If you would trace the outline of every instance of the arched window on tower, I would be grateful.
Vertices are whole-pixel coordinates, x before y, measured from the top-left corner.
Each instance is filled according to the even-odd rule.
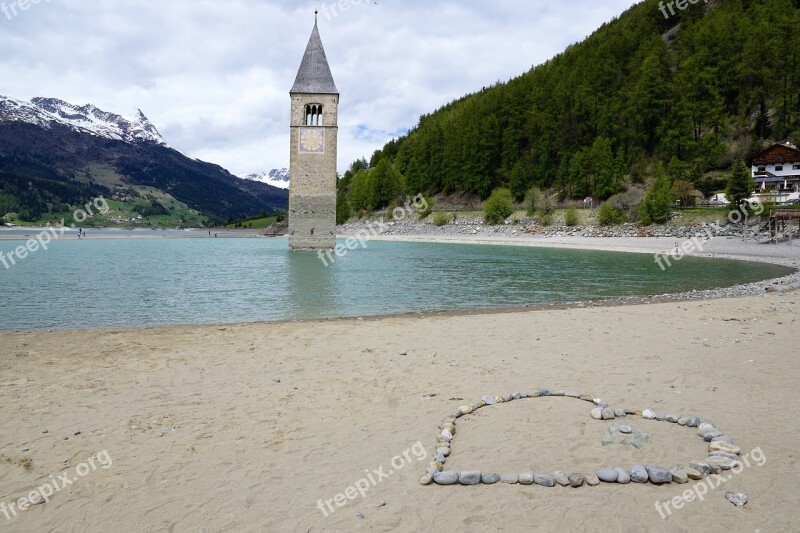
[[[320,104],[308,104],[305,108],[305,126],[323,126],[323,106]]]

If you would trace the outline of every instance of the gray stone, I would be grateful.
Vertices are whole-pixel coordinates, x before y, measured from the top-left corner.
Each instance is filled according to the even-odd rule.
[[[534,482],[534,477],[533,473],[528,472],[526,473],[521,473],[519,476],[519,484],[524,485],[532,485]]]
[[[529,396],[528,392],[523,391],[521,392],[520,393],[520,397],[524,399],[529,397]]]
[[[596,404],[596,406],[602,409],[608,408],[609,406],[609,404],[607,402],[603,401],[598,401],[594,403]]]
[[[573,473],[568,476],[569,483],[572,488],[577,488],[583,485],[584,481],[584,476],[579,473]]]
[[[470,486],[479,484],[481,481],[481,473],[477,471],[468,471],[464,472],[461,472],[458,480],[461,485],[465,485]]]
[[[629,425],[620,425],[618,428],[619,432],[623,434],[630,434],[633,432],[633,428]]]
[[[703,476],[701,477],[706,477],[712,473],[711,466],[704,462],[689,462],[689,467],[699,472]]]
[[[520,392],[516,392],[512,394],[512,398],[515,400],[518,400],[522,398],[522,396]]]
[[[657,414],[656,415],[656,420],[659,421],[665,421],[667,415],[663,413],[659,413]]]
[[[43,428],[42,430],[41,428],[41,433],[46,434],[50,431],[49,430],[45,428]]]
[[[737,455],[741,455],[741,448],[735,444],[731,444],[721,441],[710,443],[708,447],[709,452],[720,451],[730,454]]]
[[[428,473],[422,477],[419,482],[422,485],[427,486],[425,485],[430,485],[433,481],[433,474]]]
[[[672,482],[672,475],[670,471],[664,467],[659,465],[650,464],[645,466],[650,482],[654,484],[663,484]]]
[[[619,422],[614,422],[603,437],[602,442],[603,445],[619,444],[632,447],[639,449],[650,443],[650,436],[631,427],[632,433],[628,434],[621,431],[622,428],[626,428],[630,424],[623,424]]]
[[[632,468],[629,473],[632,482],[637,483],[646,483],[649,479],[648,473],[645,467],[637,465]]]
[[[602,420],[602,409],[600,408],[595,408],[590,412],[590,416],[594,419],[597,420]]]
[[[578,399],[581,395],[581,394],[576,392],[570,391],[566,392],[565,391],[565,396],[572,398]]]
[[[682,426],[686,426],[689,420],[689,417],[683,417],[679,419],[677,423]]]
[[[733,444],[733,440],[730,436],[726,435],[720,435],[722,436],[718,436],[711,439],[711,442],[726,442],[732,444]]]
[[[541,389],[539,392],[540,396],[544,397],[549,396],[551,396],[551,393],[549,389]]]
[[[28,452],[29,450],[30,449],[26,447],[22,447],[20,451],[24,453],[24,452]]]
[[[618,474],[617,483],[623,484],[627,484],[631,482],[631,478],[628,472],[622,468],[616,468],[617,474]]]
[[[745,494],[739,493],[730,492],[726,492],[726,499],[733,504],[738,507],[742,507],[748,502],[748,498]]]
[[[590,486],[596,486],[600,484],[600,480],[599,479],[595,474],[591,473],[587,474],[585,474],[584,477],[586,484]]]
[[[557,472],[553,472],[553,475],[555,480],[558,485],[563,486],[567,486],[570,484],[569,479],[567,475],[560,471],[555,471]]]
[[[702,438],[703,438],[708,434],[714,433],[715,432],[719,434],[714,436],[718,436],[722,435],[722,432],[721,432],[716,428],[712,426],[706,426],[698,430],[697,434]]]
[[[501,476],[500,480],[502,483],[511,484],[515,484],[519,483],[519,475],[516,473],[507,473],[502,475]]]
[[[615,418],[615,414],[613,409],[607,407],[602,409],[601,413],[603,421],[604,420],[611,420]]]
[[[738,460],[738,456],[724,452],[720,451],[715,451],[710,453],[709,452],[709,457],[725,457],[732,460]]]
[[[482,397],[482,401],[488,406],[494,405],[497,403],[494,397],[489,395],[487,395]]]
[[[707,442],[712,442],[714,438],[718,437],[722,435],[722,432],[718,430],[714,430],[710,432],[703,436],[703,439]]]
[[[494,484],[499,482],[501,478],[497,473],[481,473],[481,483],[486,484]]]
[[[513,400],[513,395],[509,395],[511,394],[508,395],[504,397],[505,402],[509,402]]]
[[[438,485],[453,485],[459,482],[459,473],[451,471],[446,471],[433,474],[433,478],[434,482]]]
[[[668,414],[667,413],[666,418],[667,421],[672,423],[676,423],[682,418],[680,414]]]
[[[551,396],[562,397],[566,396],[565,395],[565,392],[562,390],[551,390],[550,392]]]
[[[687,422],[687,427],[697,427],[701,424],[701,419],[698,417],[690,417]]]
[[[618,470],[609,468],[605,468],[597,471],[597,477],[602,481],[608,483],[613,483],[617,482],[619,475]]]
[[[685,470],[681,467],[676,467],[671,470],[672,482],[679,484],[683,484],[688,483],[688,476]]]
[[[540,474],[534,473],[534,482],[535,484],[547,487],[554,487],[556,484],[556,479],[554,476],[545,474]]]
[[[642,417],[649,420],[652,420],[656,418],[656,413],[649,409],[643,410]]]
[[[706,463],[713,468],[714,466],[718,466],[722,470],[729,470],[735,467],[738,463],[738,461],[724,457],[715,457],[714,456],[706,458]]]
[[[440,471],[436,468],[432,466],[428,466],[426,469],[426,472],[431,475],[434,475]]]
[[[705,431],[717,429],[714,425],[707,422],[701,422],[698,426],[698,433],[701,437],[703,432]]]
[[[438,454],[434,457],[434,461],[444,464],[446,461],[446,457],[442,454]]]
[[[446,447],[442,446],[437,448],[436,453],[437,455],[441,455],[445,457],[449,456],[451,452],[449,447]]]
[[[619,418],[622,418],[626,416],[625,410],[620,408],[615,408],[614,411],[615,416]]]

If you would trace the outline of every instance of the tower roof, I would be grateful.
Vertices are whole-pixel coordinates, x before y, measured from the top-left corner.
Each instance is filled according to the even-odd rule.
[[[290,93],[320,94],[339,94],[334,82],[317,26],[316,21],[294,84]]]

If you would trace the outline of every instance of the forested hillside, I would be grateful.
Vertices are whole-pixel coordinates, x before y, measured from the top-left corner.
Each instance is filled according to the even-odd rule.
[[[375,153],[368,164],[359,161],[340,183],[341,197],[354,209],[374,209],[387,205],[396,192],[436,194],[463,191],[485,198],[498,186],[508,186],[519,200],[532,185],[558,190],[562,198],[607,198],[634,182],[644,182],[661,162],[704,191],[716,186],[707,182],[710,171],[729,170],[739,159],[747,159],[768,141],[800,138],[800,0],[724,0],[700,2],[666,20],[656,0],[648,0],[637,5],[553,59],[508,82],[498,84],[458,100],[421,119],[409,133]]]

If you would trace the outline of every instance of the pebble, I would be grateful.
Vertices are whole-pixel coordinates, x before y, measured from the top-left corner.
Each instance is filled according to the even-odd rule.
[[[720,435],[722,436],[718,436],[711,439],[711,442],[726,442],[732,444],[733,444],[733,440],[730,436],[726,435]]]
[[[690,417],[687,422],[687,427],[697,427],[701,424],[701,419],[697,417]]]
[[[703,438],[706,442],[710,442],[714,440],[712,439],[722,435],[722,432],[718,430],[714,430],[707,433],[703,436]]]
[[[554,476],[545,474],[534,474],[534,482],[535,484],[547,487],[554,487],[556,484],[556,479]]]
[[[552,390],[551,392],[550,390],[550,395],[553,396],[559,397],[563,397],[567,394],[564,391],[560,390]]]
[[[724,452],[729,454],[738,455],[741,453],[741,449],[739,446],[722,441],[715,442],[711,442],[708,447],[709,452],[719,451]]]
[[[566,474],[560,471],[557,471],[553,473],[554,478],[557,484],[561,486],[568,486],[570,483],[569,479]]]
[[[650,464],[645,466],[650,482],[654,484],[663,484],[672,482],[672,475],[670,471],[662,466]]]
[[[617,482],[621,484],[626,484],[630,483],[631,479],[631,478],[627,471],[626,471],[622,468],[616,468],[615,471],[616,469],[618,475]]]
[[[709,453],[709,456],[714,457],[725,457],[733,460],[737,460],[738,456],[724,452],[720,451],[717,451]]]
[[[643,410],[642,417],[649,420],[652,420],[656,418],[656,413],[649,409]]]
[[[519,483],[519,475],[516,473],[506,473],[501,476],[500,480],[502,483],[511,484],[515,484]]]
[[[597,476],[601,481],[609,483],[613,483],[617,482],[619,475],[617,469],[605,468],[597,471]]]
[[[633,432],[633,428],[629,425],[620,425],[618,428],[620,432],[621,433],[626,434],[630,434]]]
[[[494,484],[499,482],[501,478],[499,474],[495,473],[481,473],[481,483],[486,484]]]
[[[546,397],[551,396],[551,393],[549,389],[541,389],[539,392],[539,393],[541,397]]]
[[[572,398],[579,399],[581,395],[580,394],[580,393],[568,391],[569,392],[565,392],[565,396]]]
[[[435,475],[436,473],[440,472],[440,470],[434,467],[430,466],[429,465],[426,469],[427,474],[431,475]]]
[[[41,433],[46,434],[49,432],[48,429],[41,429]]]
[[[645,483],[649,480],[649,476],[647,471],[644,466],[637,465],[633,467],[629,473],[632,482],[637,483]]]
[[[579,396],[580,401],[581,400],[586,401],[594,403],[594,397],[591,395],[587,394],[583,394]]]
[[[694,470],[700,473],[701,478],[706,477],[712,473],[712,469],[707,463],[703,462],[691,462],[689,464],[690,470]],[[695,477],[691,479],[696,479]]]
[[[448,430],[446,429],[442,431],[441,436],[445,441],[452,441],[453,437],[453,434]]]
[[[532,485],[534,482],[534,477],[533,473],[523,473],[519,475],[519,484],[524,485]]]
[[[726,457],[708,457],[705,462],[711,467],[713,472],[713,466],[718,466],[722,470],[729,470],[735,467],[738,463],[738,461],[730,459]]]
[[[472,411],[471,407],[468,405],[463,405],[465,406],[461,406],[458,411],[462,414],[460,415],[466,415],[471,413]]]
[[[516,392],[512,394],[512,398],[515,400],[517,400],[522,399],[522,395],[520,392]]]
[[[596,420],[602,420],[602,409],[600,408],[595,408],[590,413],[592,418]]]
[[[513,400],[513,395],[510,394],[506,396],[505,395],[504,400],[505,402],[509,402]]]
[[[682,484],[688,483],[688,475],[685,470],[681,467],[676,467],[671,470],[672,481],[673,483]]]
[[[433,475],[433,479],[436,484],[441,485],[453,485],[459,482],[459,473],[451,471],[446,471],[444,472],[439,472]]]
[[[21,448],[21,452],[28,452],[29,450],[30,449],[26,447],[22,447],[24,448]]]
[[[730,492],[726,492],[726,499],[733,504],[738,507],[742,507],[748,502],[748,498],[745,494],[739,493]]]
[[[613,410],[616,417],[621,418],[626,416],[626,414],[625,410],[620,408],[617,408]]]
[[[694,480],[700,480],[704,477],[702,473],[696,469],[691,467],[688,467],[684,469],[686,473],[688,478]]]
[[[624,411],[626,415],[635,415],[636,413],[636,411],[637,410],[625,408]]]
[[[464,471],[466,472],[461,472],[458,480],[461,485],[471,486],[479,484],[481,481],[481,473],[477,471]]]
[[[433,474],[429,473],[427,473],[421,478],[419,482],[420,484],[425,486],[430,485],[433,481]]]
[[[596,406],[602,409],[609,407],[609,405],[608,403],[604,401],[600,401],[596,400],[595,402]]]
[[[444,464],[446,461],[446,457],[443,455],[445,454],[436,454],[433,461]]]
[[[666,418],[667,421],[672,423],[676,423],[682,418],[680,414],[668,414],[667,413]]]
[[[491,406],[489,405],[494,405],[497,403],[494,397],[487,395],[482,397],[482,400],[486,405]]]
[[[615,418],[615,414],[613,409],[607,407],[602,409],[601,414],[603,420],[611,420]]]
[[[360,519],[364,519],[365,517],[362,513],[358,512],[355,515],[356,517]]]
[[[598,477],[594,474],[585,474],[584,477],[586,484],[590,486],[596,486],[600,484],[600,481]]]
[[[583,485],[584,481],[584,476],[579,473],[573,473],[568,476],[569,485],[574,488],[577,488]]]
[[[449,447],[441,447],[437,448],[436,453],[437,455],[441,455],[445,457],[449,456],[451,452]]]
[[[706,422],[702,422],[697,426],[699,435],[702,436],[702,432],[709,430],[712,430],[717,429],[714,425]]]
[[[656,420],[659,421],[665,421],[667,415],[663,413],[659,413],[657,414],[656,415]]]
[[[682,426],[686,426],[689,420],[689,417],[683,417],[679,419],[677,423]]]

